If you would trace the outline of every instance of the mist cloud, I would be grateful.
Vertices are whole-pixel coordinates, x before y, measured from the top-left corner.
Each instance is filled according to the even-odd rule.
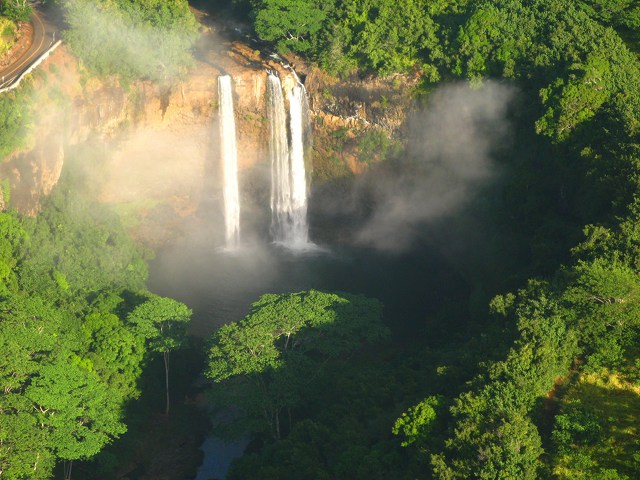
[[[493,82],[488,82],[478,89],[472,89],[466,84],[454,84],[442,87],[430,95],[428,109],[417,114],[410,122],[410,137],[408,147],[408,158],[397,170],[385,172],[385,177],[376,179],[373,186],[373,212],[355,237],[360,244],[388,251],[401,251],[410,248],[424,224],[452,215],[473,199],[479,188],[486,185],[496,177],[497,169],[492,157],[494,151],[505,139],[508,131],[507,108],[515,93],[514,88]]]
[[[156,8],[151,4],[137,9],[132,7],[128,10],[114,2],[108,3],[91,0],[66,0],[63,4],[65,19],[71,28],[64,33],[65,39],[71,46],[73,51],[95,72],[101,74],[110,74],[117,73],[129,79],[146,78],[157,81],[173,79],[190,64],[190,49],[197,36],[197,24],[186,5],[164,10]],[[158,2],[157,8],[163,3]]]

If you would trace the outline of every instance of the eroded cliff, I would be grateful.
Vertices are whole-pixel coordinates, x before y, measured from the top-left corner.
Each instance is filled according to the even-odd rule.
[[[384,158],[386,149],[400,141],[407,112],[412,102],[409,86],[418,79],[357,80],[341,82],[295,58],[281,60],[237,42],[223,42],[210,40],[187,76],[179,82],[165,86],[144,82],[125,85],[113,78],[100,79],[90,76],[64,46],[56,50],[34,75],[34,102],[37,120],[33,128],[32,147],[6,157],[0,167],[0,177],[10,186],[11,198],[9,206],[27,214],[37,214],[43,197],[49,194],[60,178],[66,162],[72,161],[75,169],[80,171],[83,190],[99,200],[123,206],[136,220],[140,234],[147,243],[158,242],[157,232],[144,234],[144,218],[150,219],[160,211],[178,222],[194,213],[203,203],[214,202],[220,197],[219,135],[217,125],[217,76],[227,73],[233,77],[235,113],[238,132],[238,156],[243,189],[259,198],[268,190],[268,126],[265,103],[267,69],[278,71],[281,76],[291,75],[286,67],[293,64],[307,86],[312,112],[314,143],[310,168],[314,181],[362,172],[372,162]]]

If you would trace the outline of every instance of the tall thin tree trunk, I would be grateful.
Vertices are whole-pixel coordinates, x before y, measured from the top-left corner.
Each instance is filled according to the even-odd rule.
[[[165,376],[166,398],[166,404],[165,415],[168,416],[170,409],[170,404],[169,381],[169,356],[170,352],[168,351],[163,352],[165,371]]]
[[[65,459],[63,468],[64,472],[64,479],[67,480],[71,480],[71,476],[73,464],[73,460],[66,461]]]

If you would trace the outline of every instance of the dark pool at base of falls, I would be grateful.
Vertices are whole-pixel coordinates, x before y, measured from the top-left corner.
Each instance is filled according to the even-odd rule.
[[[447,263],[438,257],[425,254],[388,255],[365,249],[320,246],[309,244],[309,248],[293,249],[274,244],[245,245],[231,251],[217,247],[190,242],[162,249],[150,264],[150,288],[157,293],[175,298],[187,304],[194,312],[190,331],[195,336],[206,337],[223,324],[242,319],[262,294],[295,292],[312,289],[361,294],[380,299],[385,306],[385,321],[394,333],[414,334],[420,329],[426,314],[440,305],[447,290],[451,291],[452,282],[460,283]]]

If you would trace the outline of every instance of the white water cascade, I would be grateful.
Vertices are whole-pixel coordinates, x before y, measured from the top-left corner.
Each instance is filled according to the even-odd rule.
[[[268,114],[270,121],[270,147],[272,181],[271,198],[272,221],[271,230],[274,241],[290,248],[303,249],[310,245],[308,239],[306,174],[304,161],[305,137],[309,123],[306,92],[303,86],[294,75],[295,82],[292,87],[286,89],[290,108],[289,123],[290,142],[287,136],[287,123],[282,84],[276,75],[268,74]]]
[[[226,248],[233,249],[238,247],[240,239],[240,213],[236,137],[235,123],[233,105],[233,93],[231,77],[227,75],[218,77],[220,142],[222,157],[224,187],[223,188]]]

